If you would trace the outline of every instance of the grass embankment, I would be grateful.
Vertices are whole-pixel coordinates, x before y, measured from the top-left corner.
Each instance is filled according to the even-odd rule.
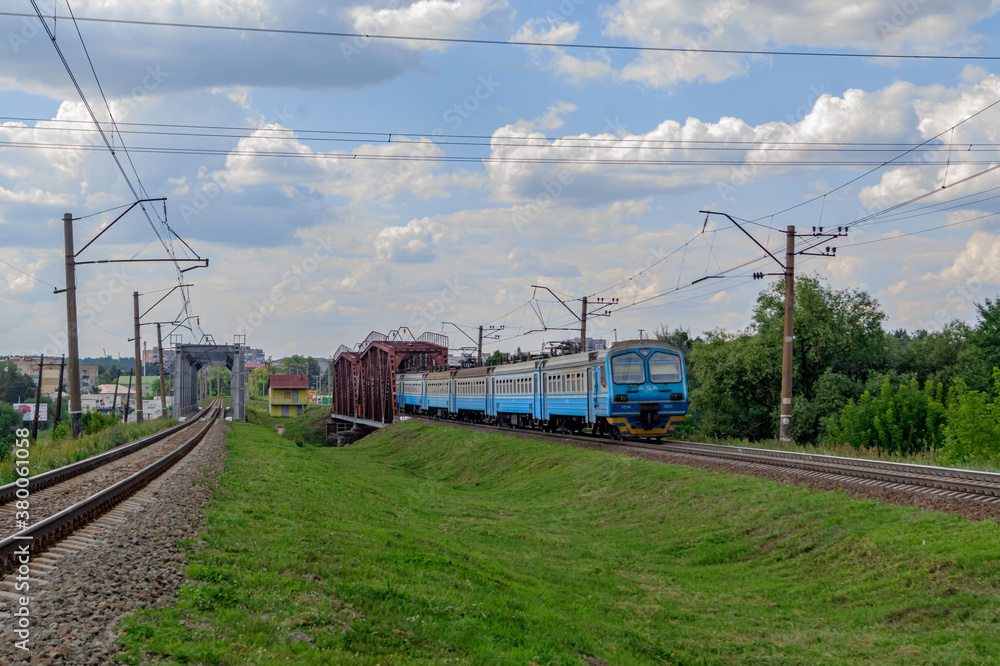
[[[979,663],[1000,658],[1000,525],[975,523],[944,514],[850,499],[844,495],[504,436],[413,423],[397,425],[345,449],[297,447],[265,428],[233,423],[226,469],[209,513],[205,547],[192,553],[191,578],[176,607],[145,611],[129,621],[123,640],[136,664],[142,651],[181,662],[274,664],[503,663],[819,663]]]
[[[326,423],[330,415],[329,406],[311,405],[303,414],[289,417],[275,417],[270,415],[268,403],[264,401],[246,400],[246,412],[247,422],[273,429],[279,427],[284,428],[283,436],[301,446],[308,445],[324,446],[326,442]]]
[[[83,435],[78,439],[67,438],[52,440],[51,435],[32,444],[30,448],[30,469],[33,476],[74,463],[153,434],[178,423],[175,419],[157,419],[140,423],[119,423],[97,433]],[[0,460],[0,485],[13,482],[17,478],[13,471],[14,459],[11,454]]]

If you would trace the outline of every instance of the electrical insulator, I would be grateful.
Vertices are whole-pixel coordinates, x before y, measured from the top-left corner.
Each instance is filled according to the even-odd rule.
[[[761,279],[764,277],[764,273],[760,272],[757,272],[753,273],[753,279],[756,280]]]

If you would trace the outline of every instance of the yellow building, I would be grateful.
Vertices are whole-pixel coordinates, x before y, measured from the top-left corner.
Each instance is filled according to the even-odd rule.
[[[269,375],[269,408],[271,416],[291,416],[302,414],[308,407],[308,377],[304,375]]]

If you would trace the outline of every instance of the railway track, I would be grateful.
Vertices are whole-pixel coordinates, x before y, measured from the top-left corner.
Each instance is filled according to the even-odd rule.
[[[80,529],[127,500],[180,460],[200,442],[224,412],[223,402],[216,401],[184,423],[151,436],[84,461],[30,478],[26,489],[32,519],[39,519],[34,510],[37,492],[43,518],[0,540],[0,569],[5,575],[16,571],[22,558],[33,560]],[[0,487],[0,501],[11,506],[0,506],[0,516],[9,516],[7,525],[22,525],[13,521],[17,507],[17,484]],[[97,492],[93,492],[95,485],[102,486]],[[184,440],[178,446],[177,439]]]
[[[834,456],[677,441],[656,443],[624,441],[594,436],[552,434],[543,432],[477,424],[457,423],[419,417],[414,420],[440,424],[450,424],[508,434],[517,434],[550,441],[613,445],[617,448],[663,454],[676,454],[712,461],[725,461],[760,471],[791,471],[802,476],[842,484],[850,484],[901,492],[921,494],[944,499],[1000,506],[1000,474],[979,471],[849,458]]]

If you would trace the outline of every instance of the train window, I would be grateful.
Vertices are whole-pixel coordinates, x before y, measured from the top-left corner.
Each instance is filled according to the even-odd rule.
[[[650,381],[654,383],[677,383],[681,381],[681,366],[679,357],[673,354],[662,352],[656,352],[649,358],[649,365]]]
[[[612,368],[612,378],[615,383],[622,384],[641,384],[644,380],[643,358],[634,352],[628,352],[614,357],[611,362]]]

